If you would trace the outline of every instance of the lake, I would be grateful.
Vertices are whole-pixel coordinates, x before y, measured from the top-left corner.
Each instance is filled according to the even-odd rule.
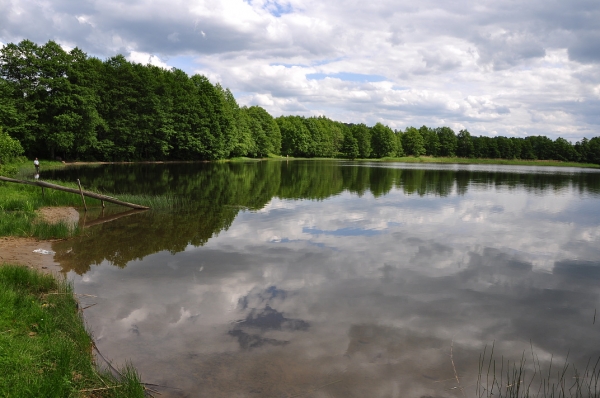
[[[93,226],[101,210],[93,209],[79,222],[91,224],[79,238],[54,243],[55,257],[75,286],[82,299],[86,321],[102,354],[121,367],[128,360],[165,397],[474,397],[481,363],[486,377],[491,348],[497,364],[506,359],[529,370],[572,363],[583,371],[588,360],[600,358],[600,319],[595,320],[600,304],[600,171],[588,169],[475,165],[447,165],[330,161],[252,162],[113,165],[71,168],[43,175],[68,182],[80,178],[83,186],[104,192],[170,195],[181,202],[175,210],[150,210]],[[126,210],[109,206],[103,217]]]

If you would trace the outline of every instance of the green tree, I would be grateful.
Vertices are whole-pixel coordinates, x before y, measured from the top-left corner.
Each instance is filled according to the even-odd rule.
[[[503,136],[494,137],[494,141],[495,141],[498,149],[499,155],[498,157],[504,159],[514,159],[514,153],[512,145],[509,139]]]
[[[587,157],[589,150],[589,141],[585,136],[581,141],[577,141],[574,147],[578,154],[578,160],[581,161],[585,162],[587,161]]]
[[[321,125],[317,123],[316,118],[304,118],[302,119],[307,131],[309,131],[311,139],[310,141],[311,143],[309,153],[309,157],[325,157],[327,149],[323,146],[326,141],[325,134],[326,134]]]
[[[355,125],[350,125],[350,129],[354,138],[356,139],[359,147],[359,157],[365,159],[370,158],[372,153],[371,138],[371,130],[364,124],[357,124]]]
[[[546,160],[551,160],[554,154],[554,144],[552,140],[544,136],[529,136],[524,139],[531,144],[532,150],[535,156],[535,159]]]
[[[589,140],[589,142],[587,156],[586,160],[590,163],[600,164],[600,137],[595,137]]]
[[[242,112],[238,104],[230,90],[228,89],[223,90],[219,84],[217,87],[222,93],[225,103],[233,119],[232,124],[232,135],[229,147],[230,155],[235,157],[244,156],[248,156],[252,157],[256,156],[256,151],[255,144],[252,138],[252,134],[250,130],[247,113]]]
[[[380,123],[378,123],[371,128],[371,143],[373,150],[372,156],[376,158],[380,158],[384,157],[395,156],[397,149],[396,137],[392,129]]]
[[[0,125],[0,165],[8,163],[15,159],[17,157],[23,154],[23,149],[20,143],[16,140],[9,136],[5,131],[4,133]]]
[[[299,116],[282,116],[275,119],[280,129],[282,146],[281,153],[284,155],[288,155],[300,157],[308,157],[312,156],[312,148],[313,146],[311,134],[304,122],[304,118]]]
[[[257,148],[258,156],[266,156],[271,153],[274,154],[281,154],[281,133],[278,125],[271,115],[267,113],[264,109],[258,106],[253,106],[247,109],[248,114],[253,120],[257,122],[261,129],[256,128],[255,122],[251,128]]]
[[[512,146],[513,154],[514,158],[518,159],[522,159],[523,153],[523,140],[520,138],[514,137],[509,138]]]
[[[418,157],[426,154],[426,149],[425,149],[423,136],[421,134],[415,127],[407,127],[405,131],[402,135],[402,146],[406,154],[411,156]]]
[[[5,125],[13,136],[20,141],[27,153],[37,153],[36,143],[40,137],[39,131],[41,127],[38,122],[37,91],[40,86],[41,71],[39,55],[39,46],[28,40],[24,40],[17,44],[9,43],[0,50],[0,75],[8,87],[3,88],[3,93],[10,95],[12,100],[9,106],[14,107],[20,117],[11,117],[13,122]],[[5,111],[6,112],[10,115],[11,111]]]
[[[356,159],[360,154],[359,150],[358,141],[355,139],[350,130],[348,130],[344,136],[341,152],[341,156],[348,159]]]
[[[555,156],[553,157],[557,160],[568,161],[578,161],[579,156],[576,150],[571,143],[562,137],[558,137],[554,143],[554,150]]]
[[[405,156],[405,153],[403,145],[402,140],[403,135],[401,130],[399,130],[394,132],[395,134],[396,147],[397,147],[396,151],[396,155],[397,157],[401,157]]]
[[[344,136],[340,123],[337,123],[323,116],[320,116],[315,118],[311,118],[319,128],[320,132],[320,138],[317,142],[316,138],[314,144],[318,150],[315,150],[315,156],[330,157],[335,157],[340,150]]]
[[[460,157],[471,158],[469,157],[474,157],[474,148],[472,138],[469,132],[465,129],[460,131],[457,137],[457,144],[456,155]]]
[[[519,139],[520,143],[520,158],[523,159],[532,160],[537,159],[530,141],[525,139]]]
[[[457,143],[457,138],[454,132],[451,128],[447,127],[440,127],[435,129],[440,144],[438,154],[439,156],[448,157],[454,157],[456,153]]]
[[[419,132],[422,136],[424,141],[424,145],[426,152],[424,153],[428,156],[437,156],[440,148],[440,144],[438,136],[435,130],[423,125],[423,126],[419,128]]]

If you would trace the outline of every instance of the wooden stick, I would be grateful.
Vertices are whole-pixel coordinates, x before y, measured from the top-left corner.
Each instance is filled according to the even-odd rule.
[[[139,205],[131,203],[121,201],[115,198],[108,196],[86,191],[81,191],[74,189],[58,185],[40,181],[34,182],[14,179],[2,176],[0,176],[0,181],[18,183],[49,188],[63,191],[72,193],[79,194],[83,193],[83,195],[96,199],[103,200],[107,202],[116,204],[136,209],[149,209],[149,207]]]
[[[85,198],[83,192],[80,181],[78,178],[77,181],[79,188],[79,192],[80,192],[84,207],[85,211],[86,213],[87,211],[87,207],[85,202]]]

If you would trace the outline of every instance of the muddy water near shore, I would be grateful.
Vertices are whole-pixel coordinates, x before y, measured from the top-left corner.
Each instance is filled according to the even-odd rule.
[[[77,292],[95,296],[86,299],[85,317],[103,354],[119,364],[130,359],[146,381],[161,385],[162,396],[219,397],[440,397],[473,396],[480,352],[494,343],[497,355],[517,361],[532,348],[543,366],[552,356],[559,364],[566,357],[579,364],[600,355],[600,323],[593,320],[600,298],[600,173],[591,170],[490,166],[369,164],[294,161],[223,164],[133,165],[73,169],[52,178],[80,178],[83,184],[109,192],[168,194],[189,198],[185,206],[169,211],[149,211],[93,226],[77,239],[54,243],[55,258],[74,281]]]

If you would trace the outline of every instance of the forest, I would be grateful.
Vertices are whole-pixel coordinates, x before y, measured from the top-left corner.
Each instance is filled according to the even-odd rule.
[[[334,121],[326,117],[280,116],[275,118],[259,106],[240,106],[229,89],[212,83],[203,75],[189,76],[181,70],[129,62],[122,54],[103,60],[89,56],[78,47],[68,52],[52,40],[41,46],[27,39],[15,44],[10,42],[0,50],[0,164],[21,155],[51,159],[94,161],[213,160],[241,157],[261,158],[273,155],[304,157],[372,158],[418,156],[572,161],[600,164],[600,137],[586,138],[573,144],[564,138],[553,140],[544,136],[529,136],[524,138],[476,136],[464,129],[457,133],[448,127],[407,127],[404,131],[392,129],[380,123],[371,126]]]

